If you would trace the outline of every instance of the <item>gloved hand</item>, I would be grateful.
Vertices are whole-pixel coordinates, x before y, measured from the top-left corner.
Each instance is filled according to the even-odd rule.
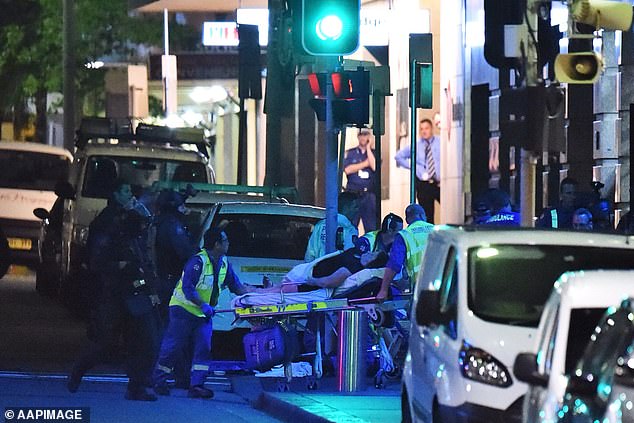
[[[214,308],[207,303],[205,303],[201,305],[201,309],[204,314],[207,318],[211,318],[214,316],[215,312]]]

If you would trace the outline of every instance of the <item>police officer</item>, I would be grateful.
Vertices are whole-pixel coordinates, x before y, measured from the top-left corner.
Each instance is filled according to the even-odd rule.
[[[396,236],[394,240],[380,289],[376,297],[380,300],[388,298],[390,286],[396,275],[405,267],[410,281],[410,287],[416,282],[420,269],[423,255],[429,233],[434,229],[434,224],[427,223],[425,211],[422,206],[415,204],[410,204],[406,209],[405,214],[408,227],[400,231]]]
[[[163,190],[158,197],[158,205],[160,212],[156,225],[156,239],[155,248],[157,269],[160,283],[158,294],[161,302],[159,308],[162,319],[166,323],[168,318],[169,302],[174,289],[182,273],[184,265],[190,257],[196,253],[197,249],[185,225],[183,220],[186,209],[184,204],[186,195],[170,190]]]
[[[366,128],[360,128],[357,135],[358,141],[358,146],[346,151],[344,162],[344,171],[347,177],[347,182],[346,191],[356,194],[358,198],[359,212],[352,220],[352,224],[357,227],[361,219],[366,232],[374,231],[377,227],[376,220],[376,196],[374,192],[376,160],[373,152],[370,146],[370,131]]]
[[[381,251],[389,254],[392,244],[397,233],[403,229],[403,219],[399,216],[393,213],[390,213],[384,217],[380,230],[365,233],[362,238],[366,238],[369,242],[371,252]]]
[[[568,176],[561,181],[559,195],[560,199],[558,207],[552,208],[546,208],[538,220],[536,224],[537,227],[548,228],[556,228],[572,229],[572,218],[575,208],[576,193],[578,184],[576,180]]]
[[[203,386],[210,365],[211,355],[212,319],[221,289],[228,287],[233,294],[241,295],[255,289],[242,284],[233,270],[226,257],[229,245],[229,240],[225,232],[218,228],[212,228],[204,234],[204,248],[188,260],[171,298],[169,305],[169,324],[162,342],[158,361],[155,368],[153,378],[155,392],[161,395],[169,395],[170,391],[166,381],[172,372],[180,351],[193,339],[194,346],[190,385],[188,393],[188,397],[209,399],[214,397],[213,391]]]
[[[104,360],[107,354],[116,348],[122,331],[124,331],[128,355],[127,372],[129,380],[125,398],[130,400],[155,401],[157,397],[146,390],[158,349],[158,324],[153,307],[159,302],[154,290],[155,274],[147,254],[146,234],[149,212],[133,197],[130,185],[124,181],[118,180],[107,206],[90,225],[88,242],[89,268],[97,281],[91,324],[89,331],[90,343],[74,366],[67,385],[69,392],[76,392],[85,372]]]

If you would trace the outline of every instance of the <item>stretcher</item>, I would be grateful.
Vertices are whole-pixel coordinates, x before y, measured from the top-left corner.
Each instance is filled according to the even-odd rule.
[[[305,321],[311,316],[317,316],[323,313],[338,338],[337,325],[332,321],[334,313],[346,310],[366,311],[375,339],[372,348],[381,362],[375,378],[375,385],[380,388],[383,383],[383,376],[393,374],[400,369],[393,356],[400,352],[403,341],[407,339],[404,335],[394,336],[394,315],[407,318],[411,295],[401,295],[380,303],[375,297],[349,298],[342,297],[332,298],[333,290],[323,289],[298,293],[284,293],[282,289],[277,293],[267,295],[250,293],[235,298],[232,304],[235,308],[216,312],[234,312],[235,319],[245,321],[254,327],[268,323],[283,321],[306,330]],[[315,335],[315,351],[304,355],[313,356],[313,375],[309,380],[308,387],[313,390],[323,374],[322,364],[323,360],[321,345],[322,331],[318,326]],[[287,384],[293,378],[291,363],[283,363]],[[395,347],[393,340],[397,342],[400,347]],[[391,328],[383,328],[387,323]],[[400,326],[396,326],[400,331]]]

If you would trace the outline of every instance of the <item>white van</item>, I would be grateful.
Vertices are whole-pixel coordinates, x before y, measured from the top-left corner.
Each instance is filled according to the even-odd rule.
[[[520,422],[523,398],[527,390],[527,384],[518,381],[510,371],[517,354],[534,349],[539,320],[555,280],[566,271],[603,268],[634,269],[634,243],[627,236],[549,230],[459,227],[439,230],[430,234],[422,265],[422,272],[415,286],[412,312],[415,316],[410,330],[409,349],[404,367],[402,389],[403,421],[419,421]]]
[[[600,270],[564,273],[555,284],[547,303],[538,328],[535,353],[529,352],[518,356],[514,368],[517,377],[530,385],[529,392],[524,401],[524,422],[558,422],[564,398],[570,380],[599,321],[609,307],[618,307],[623,300],[634,296],[634,271],[605,271]]]
[[[50,209],[56,200],[55,189],[57,183],[67,179],[72,157],[71,153],[65,149],[32,142],[9,142],[1,141],[0,146],[0,223],[7,237],[11,251],[11,257],[14,262],[32,265],[38,264],[38,240],[40,232],[40,221],[33,213],[34,209],[41,208]]]

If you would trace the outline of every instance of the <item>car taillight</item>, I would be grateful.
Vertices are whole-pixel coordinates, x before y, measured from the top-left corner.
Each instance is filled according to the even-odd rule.
[[[459,365],[462,373],[465,378],[471,379],[479,382],[501,387],[507,387],[511,386],[513,382],[509,371],[502,363],[487,352],[481,349],[473,347],[463,340],[463,344],[459,354]]]

